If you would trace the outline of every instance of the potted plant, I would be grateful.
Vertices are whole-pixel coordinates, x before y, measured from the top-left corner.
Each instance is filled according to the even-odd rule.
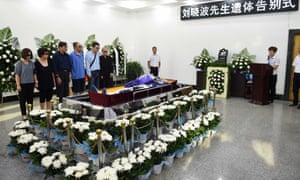
[[[136,61],[130,61],[126,63],[126,76],[128,81],[130,81],[134,80],[140,76],[144,74],[144,71],[140,63]]]
[[[150,114],[143,113],[139,113],[135,115],[130,118],[135,120],[135,125],[139,133],[140,142],[143,143],[145,143],[147,140],[148,134],[150,130],[151,130],[153,126],[153,122]]]
[[[60,152],[56,152],[54,153],[46,156],[42,158],[41,163],[42,167],[46,168],[45,169],[45,179],[47,179],[49,177],[54,177],[57,175],[63,175],[64,171],[64,170],[67,166],[68,162],[67,156],[64,154]]]
[[[70,166],[64,169],[64,179],[67,180],[93,180],[92,169],[91,164],[83,162],[77,162],[76,165]]]

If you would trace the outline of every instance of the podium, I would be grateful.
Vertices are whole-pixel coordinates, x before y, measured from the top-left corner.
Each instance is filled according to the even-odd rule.
[[[254,63],[250,65],[250,71],[253,75],[253,81],[252,98],[251,102],[257,104],[264,105],[269,104],[269,93],[270,79],[272,75],[273,71],[273,68],[268,64],[262,64]]]

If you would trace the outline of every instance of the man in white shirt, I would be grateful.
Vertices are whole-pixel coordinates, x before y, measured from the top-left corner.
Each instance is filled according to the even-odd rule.
[[[279,63],[280,63],[278,58],[275,57],[275,55],[277,51],[277,47],[271,46],[273,47],[269,47],[268,52],[269,52],[268,59],[268,63],[273,69],[273,74],[271,78],[270,77],[269,94],[269,99],[272,103],[274,99],[276,94],[276,88],[277,78]]]
[[[296,106],[298,105],[298,106],[297,108],[300,109],[300,103],[299,106],[298,104],[298,95],[300,94],[298,94],[300,87],[300,47],[298,50],[298,54],[295,58],[292,65],[294,67],[293,82],[293,95],[294,97],[293,104],[290,104],[290,106]]]
[[[150,74],[155,75],[153,76],[158,76],[160,65],[161,65],[160,60],[161,60],[159,55],[157,55],[157,47],[153,46],[155,47],[152,47],[152,50],[153,54],[151,55],[149,60],[148,61],[148,67],[150,70]]]

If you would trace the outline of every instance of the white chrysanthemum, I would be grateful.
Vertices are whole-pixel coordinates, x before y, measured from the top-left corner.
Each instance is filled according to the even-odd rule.
[[[64,154],[60,154],[59,157],[59,161],[64,165],[68,164],[67,163],[67,159],[65,155]]]
[[[130,125],[129,124],[129,120],[127,119],[124,119],[120,120],[116,120],[115,123],[116,128],[117,127],[121,127],[121,124],[124,123],[125,123],[126,126]]]
[[[57,160],[53,161],[53,168],[56,169],[60,169],[62,164],[61,161]]]
[[[9,132],[8,135],[13,138],[15,138],[27,133],[27,131],[23,129],[17,129],[17,130]]]
[[[20,136],[17,138],[17,142],[20,144],[28,144],[32,142],[33,141],[38,140],[38,137],[37,137],[30,133],[31,134],[24,134]]]
[[[175,101],[172,103],[176,106],[180,106],[178,105],[182,106],[187,104],[187,102],[183,101]]]
[[[30,127],[30,123],[27,119],[27,121],[18,121],[14,123],[14,128],[17,129],[22,129],[29,128]]]
[[[73,124],[73,119],[71,118],[61,118],[57,119],[54,123],[55,127],[56,126],[62,125],[65,129],[67,126],[67,120],[70,120],[71,124]]]
[[[175,142],[176,141],[176,137],[170,134],[160,134],[159,137],[159,139],[165,142]]]
[[[74,170],[72,166],[71,167],[67,167],[64,171],[65,173],[65,177],[72,176],[74,172]]]
[[[117,170],[111,167],[110,167],[107,166],[103,168],[98,171],[96,175],[97,180],[118,180],[117,171]]]
[[[53,158],[50,156],[44,156],[46,157],[42,158],[41,163],[42,166],[48,169],[52,164]]]
[[[76,129],[81,133],[85,132],[83,131],[88,131],[90,129],[89,125],[90,127],[90,123],[88,122],[76,122],[74,125],[73,123],[71,127],[72,129]]]

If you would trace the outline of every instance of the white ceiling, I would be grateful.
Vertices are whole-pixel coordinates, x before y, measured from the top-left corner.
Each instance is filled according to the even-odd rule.
[[[201,3],[206,2],[217,1],[215,0],[89,0],[91,1],[95,1],[93,2],[98,3],[111,6],[111,7],[115,7],[120,8],[127,10],[137,10],[151,8],[159,6],[168,6],[187,5],[192,5]],[[217,0],[219,1],[221,0]]]

